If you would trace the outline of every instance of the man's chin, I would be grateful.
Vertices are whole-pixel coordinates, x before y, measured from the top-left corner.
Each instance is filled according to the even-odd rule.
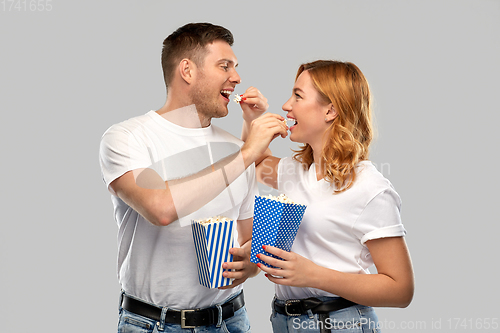
[[[215,118],[222,118],[227,116],[228,114],[228,109],[224,109],[226,110],[218,110],[216,114],[212,117]]]

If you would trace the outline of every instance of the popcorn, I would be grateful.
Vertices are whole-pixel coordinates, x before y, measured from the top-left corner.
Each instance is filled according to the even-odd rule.
[[[280,196],[274,196],[270,194],[262,197],[264,198],[281,202],[282,203],[286,203],[295,204],[295,202],[294,202],[285,195],[283,194],[278,195]]]
[[[233,256],[229,253],[229,249],[233,247],[234,242],[235,222],[225,217],[219,216],[201,220],[193,220],[191,226],[197,259],[199,283],[204,286],[210,288],[216,288],[232,284],[233,279],[226,278],[222,276],[223,270],[221,265],[225,262],[233,262]]]
[[[199,223],[203,225],[206,225],[214,223],[228,222],[232,220],[222,216],[216,216],[214,217],[202,220],[194,220],[195,223]]]
[[[251,254],[250,261],[254,263],[261,263],[269,267],[271,266],[257,258],[257,254],[263,254],[271,256],[262,249],[262,245],[271,245],[286,251],[290,251],[305,212],[306,206],[295,202],[282,194],[276,197],[271,195],[263,196],[256,196],[255,203],[253,224]]]
[[[240,103],[242,99],[242,95],[236,94],[235,93],[234,102],[236,102],[238,104]]]

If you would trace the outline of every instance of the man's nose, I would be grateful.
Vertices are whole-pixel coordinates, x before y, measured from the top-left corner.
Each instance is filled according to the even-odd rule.
[[[236,70],[234,70],[234,71],[230,78],[229,77],[229,81],[234,83],[239,84],[241,83],[241,78]]]

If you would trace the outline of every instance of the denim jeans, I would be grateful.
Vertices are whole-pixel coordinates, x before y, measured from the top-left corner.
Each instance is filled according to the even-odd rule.
[[[376,333],[380,332],[379,328],[378,319],[372,307],[356,305],[330,313],[323,324],[318,321],[318,314],[311,313],[298,316],[289,316],[278,313],[273,310],[271,317],[271,321],[274,333],[319,333],[322,325],[333,332],[346,333]],[[317,297],[324,302],[334,298],[329,297]],[[278,303],[283,305],[286,301],[276,300]]]
[[[221,321],[220,326],[215,325],[207,326],[203,326],[195,328],[181,328],[182,325],[166,323],[147,318],[128,311],[122,308],[120,303],[119,314],[118,333],[168,333],[172,332],[193,333],[245,333],[250,332],[250,324],[245,306],[236,311],[233,317]]]

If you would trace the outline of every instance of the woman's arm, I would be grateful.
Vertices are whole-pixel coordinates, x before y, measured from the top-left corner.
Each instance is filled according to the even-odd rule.
[[[370,251],[372,258],[377,269],[377,274],[362,274],[344,273],[317,265],[311,261],[293,252],[288,252],[267,245],[264,250],[284,259],[282,261],[268,256],[260,255],[260,259],[269,264],[282,269],[275,269],[262,265],[258,265],[266,274],[269,280],[278,284],[300,287],[310,287],[324,290],[362,305],[382,307],[405,307],[409,305],[413,297],[414,287],[414,276],[410,256],[404,237],[391,237],[367,241],[366,245]]]

